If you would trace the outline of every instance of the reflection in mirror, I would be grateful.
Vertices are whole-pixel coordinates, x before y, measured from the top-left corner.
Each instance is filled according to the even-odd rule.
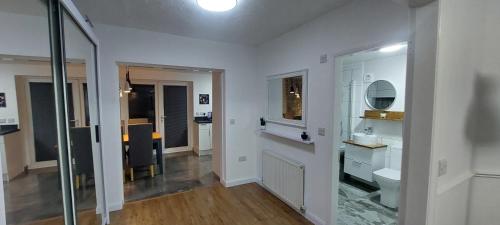
[[[302,120],[302,101],[301,97],[302,93],[302,77],[297,76],[295,77],[291,77],[282,79],[284,89],[282,90],[284,102],[283,100],[283,118],[293,120]]]
[[[273,76],[268,78],[268,121],[294,125],[305,126],[305,119],[304,121],[305,114],[304,110],[305,100],[307,98],[305,89],[306,85],[306,71],[302,71],[283,75]]]
[[[388,81],[384,80],[379,80],[370,84],[366,92],[366,97],[365,99],[367,104],[372,108],[378,110],[383,110],[387,109],[394,103],[396,96],[396,91],[394,85]]]

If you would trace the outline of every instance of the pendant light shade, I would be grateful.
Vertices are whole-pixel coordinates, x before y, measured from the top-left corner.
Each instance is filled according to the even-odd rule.
[[[130,75],[127,67],[126,79],[124,91],[126,93],[130,93],[132,90],[132,85],[130,79]]]

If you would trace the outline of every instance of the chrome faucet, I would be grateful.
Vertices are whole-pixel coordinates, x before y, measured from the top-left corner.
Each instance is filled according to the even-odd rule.
[[[365,133],[365,134],[370,135],[372,135],[374,130],[373,131],[373,127],[368,127],[364,129]]]

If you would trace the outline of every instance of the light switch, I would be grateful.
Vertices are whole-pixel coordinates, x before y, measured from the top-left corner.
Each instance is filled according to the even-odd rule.
[[[438,177],[445,175],[447,172],[447,160],[445,159],[441,159],[443,160],[439,160],[438,165]]]
[[[328,55],[326,54],[324,54],[320,56],[320,63],[323,64],[328,62]]]
[[[235,123],[235,119],[230,119],[230,125],[234,125]]]
[[[247,157],[245,156],[240,156],[238,159],[239,162],[243,162],[247,160]]]
[[[325,136],[326,130],[325,128],[318,128],[318,135],[321,136]]]

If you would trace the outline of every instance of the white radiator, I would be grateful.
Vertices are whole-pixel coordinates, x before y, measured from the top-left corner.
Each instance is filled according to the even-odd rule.
[[[262,175],[263,177],[262,182],[264,187],[269,191],[296,210],[301,212],[305,212],[304,201],[304,176],[305,168],[303,164],[271,152],[267,151],[263,151],[262,158]]]

